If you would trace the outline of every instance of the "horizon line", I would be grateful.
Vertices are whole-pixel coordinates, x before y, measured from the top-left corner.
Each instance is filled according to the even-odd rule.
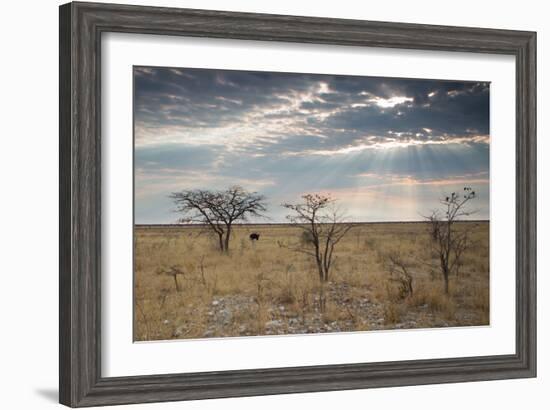
[[[134,223],[135,227],[163,226],[170,227],[191,227],[208,226],[208,223],[193,223],[189,224],[173,223]],[[415,223],[428,223],[431,221],[425,220],[412,220],[408,221],[371,221],[355,222],[351,221],[347,222],[338,222],[338,224],[392,224]],[[297,224],[286,222],[264,222],[262,223],[233,223],[232,226],[247,226],[270,225],[304,225],[302,224]],[[460,223],[464,222],[471,223],[490,222],[490,219],[472,219],[470,220],[463,220],[453,221],[456,223]]]

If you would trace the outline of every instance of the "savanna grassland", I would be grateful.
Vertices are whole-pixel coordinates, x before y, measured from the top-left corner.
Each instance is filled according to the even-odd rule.
[[[443,278],[437,268],[437,257],[432,250],[428,223],[367,223],[352,227],[335,249],[329,280],[323,284],[319,279],[315,261],[310,255],[292,250],[293,245],[303,241],[300,228],[288,225],[239,225],[234,227],[228,253],[219,252],[215,237],[202,226],[135,226],[135,341],[215,337],[314,333],[369,330],[489,325],[489,222],[460,222],[457,229],[469,229],[472,246],[464,251],[458,271],[450,277],[449,294],[443,293]],[[412,279],[412,291],[404,295],[400,283],[392,273],[388,257],[396,254]],[[249,240],[252,232],[261,234],[258,241]]]

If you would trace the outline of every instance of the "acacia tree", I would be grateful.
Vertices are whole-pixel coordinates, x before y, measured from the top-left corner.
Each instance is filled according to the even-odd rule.
[[[335,247],[338,243],[354,225],[350,223],[345,223],[345,217],[339,211],[335,204],[335,200],[328,195],[316,194],[307,194],[302,196],[303,202],[294,204],[285,203],[282,206],[294,212],[287,216],[287,220],[293,225],[303,230],[302,243],[293,247],[285,246],[289,249],[309,255],[315,259],[319,277],[321,283],[329,281],[329,274],[333,260],[333,254]]]
[[[182,213],[183,217],[179,219],[179,223],[197,223],[206,225],[217,235],[219,246],[221,252],[228,252],[230,239],[232,232],[232,227],[235,222],[242,221],[247,221],[250,216],[261,217],[267,209],[264,196],[254,192],[249,192],[237,185],[220,191],[200,190],[186,190],[175,192],[170,195],[176,205],[176,212]]]
[[[464,252],[470,245],[470,241],[469,230],[464,227],[459,228],[455,225],[462,217],[472,215],[475,211],[467,210],[466,204],[476,197],[475,191],[468,187],[464,187],[462,194],[454,192],[440,201],[443,207],[443,216],[441,210],[433,211],[431,215],[427,218],[430,224],[430,233],[434,252],[438,260],[438,266],[444,280],[444,288],[445,294],[449,294],[449,276],[454,273],[458,273]]]

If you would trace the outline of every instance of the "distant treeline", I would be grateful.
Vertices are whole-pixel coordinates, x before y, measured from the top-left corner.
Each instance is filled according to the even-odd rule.
[[[194,224],[134,224],[136,228],[146,229],[163,228],[172,228],[195,227],[209,227],[205,224],[201,224],[198,223]],[[393,224],[425,224],[430,222],[421,220],[419,221],[385,221],[363,222],[342,222],[342,224],[351,223],[355,225],[370,225]],[[288,226],[290,223],[237,223],[233,226],[250,226],[259,227],[266,226],[264,227],[277,226]],[[489,220],[483,220],[466,220],[456,221],[456,223],[489,223]]]

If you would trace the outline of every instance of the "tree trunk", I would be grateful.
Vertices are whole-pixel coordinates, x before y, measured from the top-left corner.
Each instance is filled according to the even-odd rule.
[[[319,274],[320,282],[328,282],[328,276],[329,268],[327,267],[325,262],[321,256],[321,255],[317,254],[316,256],[316,260]]]
[[[231,232],[231,228],[232,227],[228,226],[224,242],[224,251],[227,252],[229,251],[229,244]]]
[[[218,233],[219,241],[220,251],[223,252],[224,252],[225,249],[224,248],[223,233]]]
[[[321,282],[325,281],[324,280],[324,274],[322,262],[319,256],[317,256],[316,259],[318,270],[320,281]]]
[[[446,295],[450,294],[449,293],[449,277],[448,273],[445,273],[444,276],[444,290]]]
[[[320,311],[324,313],[326,310],[326,299],[324,286],[325,286],[323,282],[321,282],[319,293],[319,307]]]

